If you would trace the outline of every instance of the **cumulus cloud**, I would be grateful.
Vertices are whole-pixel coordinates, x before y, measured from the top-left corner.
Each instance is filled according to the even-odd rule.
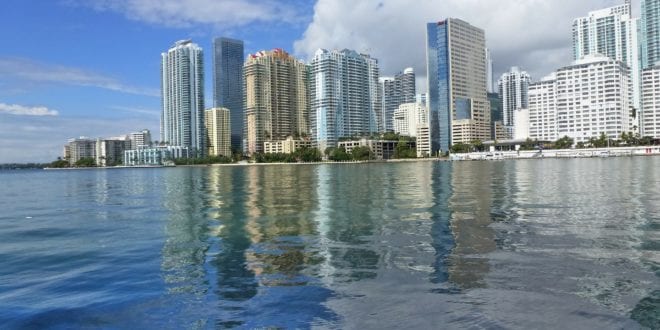
[[[119,13],[130,19],[156,25],[175,27],[191,27],[197,24],[206,24],[224,28],[244,26],[254,22],[265,22],[269,23],[276,22],[295,23],[300,22],[299,10],[301,1],[251,0],[86,0],[75,2],[80,5],[89,6],[100,11],[111,11]]]
[[[43,63],[23,58],[0,58],[0,82],[4,82],[8,84],[16,85],[22,83],[59,84],[100,88],[123,93],[157,97],[161,94],[158,89],[140,87],[124,84],[113,78],[97,73],[77,68],[53,64]]]
[[[571,62],[572,35],[571,30],[573,19],[585,15],[592,10],[623,3],[623,0],[498,0],[418,0],[413,2],[406,0],[320,0],[315,4],[313,20],[302,37],[294,43],[295,54],[309,59],[318,48],[349,48],[368,53],[378,58],[384,75],[392,75],[408,67],[414,67],[418,78],[426,75],[425,52],[425,35],[426,23],[438,21],[448,17],[459,18],[485,30],[487,40],[494,62],[494,74],[503,73],[509,66],[519,66],[528,71],[535,80]],[[426,88],[425,84],[417,89],[423,92]]]
[[[33,107],[25,106],[14,104],[10,104],[0,103],[0,113],[4,113],[13,115],[26,116],[58,116],[58,111],[50,109],[46,107],[41,106]]]

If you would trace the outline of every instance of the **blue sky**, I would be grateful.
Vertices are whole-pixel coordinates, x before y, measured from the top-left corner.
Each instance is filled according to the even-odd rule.
[[[162,13],[153,18],[136,16],[126,11],[132,9],[105,7],[105,1],[3,0],[0,6],[0,134],[0,162],[52,161],[61,155],[62,147],[68,138],[81,136],[102,137],[121,135],[146,128],[151,129],[157,140],[160,114],[160,53],[167,50],[177,40],[191,38],[205,50],[206,100],[211,100],[211,39],[216,36],[228,36],[246,40],[246,53],[278,47],[290,49],[294,40],[302,34],[310,20],[313,3],[303,1],[295,3],[295,14],[282,13],[291,16],[251,19],[241,22],[234,17],[223,20],[221,15],[208,24],[194,14],[182,21],[167,20],[169,13]],[[243,1],[235,1],[238,6],[244,5]],[[198,1],[201,5],[213,1]]]
[[[586,15],[588,11],[624,2],[616,0],[499,0],[281,0],[1,0],[0,5],[0,162],[49,162],[60,156],[67,139],[80,136],[109,137],[149,128],[157,140],[160,114],[160,53],[165,51],[177,40],[190,38],[205,50],[206,100],[211,101],[211,39],[217,36],[226,36],[245,40],[247,54],[264,49],[282,48],[307,61],[317,48],[337,49],[349,48],[368,53],[378,58],[383,75],[391,75],[408,67],[414,68],[418,78],[418,92],[425,92],[425,23],[452,17],[461,18],[484,29],[495,61],[495,73],[501,73],[514,64],[527,70],[535,80],[570,62],[570,28],[573,18]]]

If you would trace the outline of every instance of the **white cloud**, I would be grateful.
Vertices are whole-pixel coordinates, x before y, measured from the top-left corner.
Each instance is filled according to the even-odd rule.
[[[156,25],[175,27],[191,27],[197,24],[207,24],[222,28],[240,27],[255,22],[266,22],[270,23],[277,22],[294,23],[301,22],[297,3],[293,1],[261,0],[90,0],[83,1],[71,1],[79,5],[88,6],[100,11],[112,11],[120,13],[130,19]]]
[[[571,62],[571,28],[573,18],[586,15],[588,11],[622,3],[624,0],[498,0],[418,0],[413,2],[406,0],[319,0],[314,7],[314,17],[301,39],[294,43],[295,54],[309,59],[318,48],[349,48],[368,53],[378,58],[384,75],[392,75],[407,67],[414,67],[418,77],[426,76],[425,51],[425,35],[426,23],[438,21],[448,17],[459,18],[485,30],[487,39],[487,45],[491,50],[494,62],[494,73],[498,74],[515,65],[527,70],[535,80]],[[426,86],[418,86],[419,91],[425,90]]]
[[[96,73],[77,68],[51,64],[42,63],[22,58],[0,58],[0,82],[10,83],[14,85],[21,83],[56,84],[65,84],[77,86],[94,87],[124,93],[157,97],[161,95],[158,89],[139,87],[127,85],[120,82],[113,78]]]
[[[0,113],[5,113],[13,115],[26,116],[58,116],[58,111],[50,109],[46,107],[41,106],[33,107],[25,106],[14,104],[10,104],[0,103]]]
[[[151,130],[154,139],[158,140],[158,122],[149,117],[141,118],[116,118],[110,119],[60,116],[52,117],[36,117],[12,116],[0,112],[0,159],[0,163],[51,162],[62,155],[63,146],[67,143],[68,139],[81,136],[96,137],[109,137],[123,135],[146,128]]]

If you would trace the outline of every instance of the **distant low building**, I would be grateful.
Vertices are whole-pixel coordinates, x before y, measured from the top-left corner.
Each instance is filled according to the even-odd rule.
[[[119,137],[103,139],[100,138],[96,140],[95,147],[96,148],[95,155],[95,159],[96,165],[102,167],[119,165],[123,164],[124,151],[131,149],[132,141],[127,135],[123,137]]]
[[[69,140],[64,152],[64,158],[68,160],[71,166],[80,160],[84,158],[96,158],[96,141],[97,140],[85,137],[82,137]]]
[[[401,141],[395,140],[376,140],[368,139],[364,138],[364,139],[355,140],[343,141],[338,142],[338,147],[343,147],[347,153],[351,153],[355,147],[369,147],[373,153],[375,158],[380,160],[384,160],[393,159],[396,148]],[[416,141],[405,141],[407,147],[412,148],[416,148]]]
[[[151,166],[166,165],[168,161],[172,161],[178,158],[189,158],[190,154],[188,147],[174,146],[158,146],[156,147],[140,147],[135,150],[126,150],[124,153],[124,164],[127,166]]]
[[[304,147],[308,148],[312,148],[313,146],[312,140],[308,138],[304,139],[294,139],[293,137],[289,137],[285,140],[273,141],[268,141],[264,142],[264,153],[269,154],[277,153],[290,154],[294,153],[297,150]]]
[[[130,149],[137,149],[138,147],[145,146],[150,146],[152,142],[151,141],[151,135],[149,130],[148,129],[144,129],[143,131],[130,133],[129,136],[131,143]]]

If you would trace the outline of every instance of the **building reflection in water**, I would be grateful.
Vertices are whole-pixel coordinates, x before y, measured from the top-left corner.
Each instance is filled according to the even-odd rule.
[[[435,203],[433,210],[433,225],[431,234],[433,238],[433,245],[436,252],[436,260],[433,266],[435,270],[430,281],[440,284],[448,282],[449,286],[438,288],[436,292],[447,292],[453,288],[466,289],[485,287],[484,276],[489,272],[490,266],[486,254],[495,250],[495,235],[490,226],[492,222],[491,213],[493,197],[492,167],[490,163],[439,163],[434,167],[432,183]]]
[[[209,263],[215,271],[215,277],[212,281],[216,283],[214,290],[221,300],[236,301],[244,301],[256,296],[258,286],[254,272],[247,267],[246,251],[250,248],[251,244],[244,220],[248,218],[247,210],[244,206],[247,201],[246,185],[250,182],[243,170],[226,167],[216,167],[207,170],[208,191],[206,195],[212,208],[209,215],[211,219],[217,221],[215,230],[211,230],[211,234],[217,238],[216,250]]]
[[[197,170],[181,170],[169,173],[165,176],[164,208],[169,211],[165,228],[166,239],[162,251],[162,260],[161,267],[165,281],[171,293],[186,293],[201,296],[208,292],[209,287],[206,276],[205,265],[205,254],[209,247],[209,243],[206,239],[207,225],[205,211],[207,206],[204,197],[206,189],[206,178]]]

